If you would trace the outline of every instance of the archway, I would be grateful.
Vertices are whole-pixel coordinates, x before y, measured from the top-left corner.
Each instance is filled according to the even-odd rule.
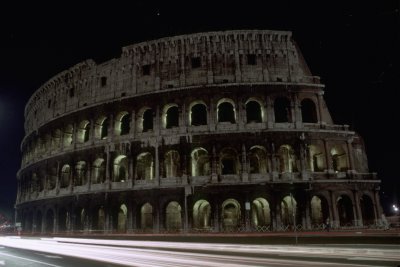
[[[234,102],[232,100],[228,99],[222,99],[224,100],[220,100],[217,106],[217,121],[220,122],[225,122],[236,123],[236,118]]]
[[[324,197],[315,195],[312,198],[310,203],[311,207],[311,221],[312,225],[320,225],[326,222],[326,219],[329,218],[329,206],[327,201]]]
[[[179,175],[180,167],[180,157],[179,153],[175,150],[171,150],[167,152],[164,157],[164,161],[165,173],[166,177],[177,177],[181,175]]]
[[[193,209],[193,228],[198,229],[209,229],[210,227],[211,212],[211,208],[210,203],[206,200],[202,199],[195,202]]]
[[[253,146],[250,150],[249,156],[250,168],[250,173],[258,174],[263,174],[267,173],[267,160],[265,148],[260,146]]]
[[[361,211],[362,213],[363,225],[370,225],[374,224],[375,217],[373,201],[372,200],[369,196],[364,194],[361,198],[360,201]]]
[[[314,102],[310,99],[303,99],[301,102],[302,121],[305,123],[317,123],[318,121],[317,117],[316,106]]]
[[[337,202],[337,206],[340,224],[340,226],[348,226],[353,224],[354,217],[352,200],[346,195],[342,195],[338,197]]]
[[[294,197],[292,196],[285,196],[281,202],[281,212],[282,224],[285,225],[292,225],[292,226],[298,223],[300,223],[299,222],[296,217],[297,217],[297,203]]]
[[[175,201],[172,201],[167,205],[166,210],[166,229],[169,231],[176,231],[181,229],[182,227],[182,222],[181,207],[179,203]]]
[[[116,157],[114,161],[114,181],[117,182],[125,182],[128,178],[128,158],[124,155],[120,155]]]
[[[153,157],[149,152],[145,152],[140,154],[137,156],[137,161],[136,170],[137,180],[151,180],[154,178]]]
[[[249,100],[246,104],[246,115],[247,123],[261,123],[262,121],[262,111],[261,106],[259,102],[254,100]]]
[[[257,198],[252,202],[251,213],[251,220],[253,227],[257,228],[258,227],[269,226],[271,223],[271,217],[270,208],[269,204],[267,200],[263,198]]]
[[[153,209],[151,204],[147,203],[146,203],[141,207],[140,212],[140,223],[141,229],[145,230],[149,230],[153,229]]]
[[[234,199],[228,199],[223,202],[222,206],[222,210],[223,228],[226,231],[236,231],[238,228],[240,223],[241,215],[241,209],[240,205],[238,201]]]
[[[291,122],[291,116],[290,101],[285,97],[280,97],[275,99],[274,105],[275,121],[276,123]]]
[[[192,151],[191,156],[191,175],[195,177],[196,176],[203,176],[210,175],[210,169],[209,156],[207,151],[203,148],[196,148]]]
[[[192,106],[190,110],[190,125],[195,126],[203,125],[207,125],[207,109],[206,105],[199,103],[197,103]]]
[[[123,233],[126,232],[127,226],[127,220],[128,210],[126,205],[124,204],[122,204],[119,209],[118,215],[117,230],[119,233]]]

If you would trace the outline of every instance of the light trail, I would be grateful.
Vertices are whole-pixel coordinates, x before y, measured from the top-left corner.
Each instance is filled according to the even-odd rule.
[[[130,266],[141,266],[145,267],[162,266],[174,267],[185,266],[213,267],[270,266],[371,266],[371,262],[362,264],[351,261],[377,261],[380,265],[373,266],[387,266],[384,262],[400,262],[398,246],[394,249],[368,249],[311,247],[293,246],[249,245],[202,243],[190,243],[168,242],[109,240],[87,239],[61,238],[26,239],[0,237],[0,245],[15,248],[75,257],[97,261]]]

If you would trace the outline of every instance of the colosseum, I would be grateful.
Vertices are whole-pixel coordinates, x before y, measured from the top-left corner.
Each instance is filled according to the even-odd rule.
[[[333,228],[366,227],[378,223],[382,211],[379,198],[380,181],[375,173],[369,172],[363,139],[347,125],[337,125],[333,121],[324,98],[324,86],[318,77],[312,75],[290,31],[238,30],[190,34],[163,38],[122,47],[121,56],[100,64],[86,60],[52,77],[31,96],[25,108],[25,136],[21,144],[22,164],[17,176],[16,222],[21,222],[25,233],[69,234],[74,233],[184,233],[282,231],[322,229],[323,223],[329,220]]]

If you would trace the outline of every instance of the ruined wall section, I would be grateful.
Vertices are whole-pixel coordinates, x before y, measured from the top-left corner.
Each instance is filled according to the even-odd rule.
[[[57,75],[47,82],[36,91],[27,104],[25,111],[25,130],[27,135],[51,120],[83,108],[127,97],[155,92],[195,86],[209,86],[233,83],[238,84],[244,83],[277,84],[304,84],[318,89],[323,87],[319,82],[318,77],[312,77],[302,61],[302,56],[292,39],[291,32],[259,30],[252,31],[234,31],[202,33],[172,37],[132,45],[123,48],[121,57],[97,65],[94,61],[90,60],[80,63]]]

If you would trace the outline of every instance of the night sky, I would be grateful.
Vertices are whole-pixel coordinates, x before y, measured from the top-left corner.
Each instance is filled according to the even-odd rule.
[[[400,1],[373,1],[376,3],[349,3],[352,1],[292,1],[274,1],[244,1],[240,5],[233,1],[227,1],[225,7],[210,1],[188,1],[180,6],[164,1],[162,5],[152,1],[136,1],[132,4],[100,4],[98,0],[93,6],[74,5],[70,2],[51,6],[37,3],[28,5],[0,6],[0,186],[0,211],[5,210],[12,214],[16,196],[16,175],[21,163],[20,143],[23,137],[24,108],[31,94],[54,75],[90,57],[99,63],[121,56],[121,47],[139,42],[169,36],[206,31],[250,29],[291,30],[313,74],[319,76],[325,85],[325,98],[335,124],[347,124],[364,138],[371,172],[377,172],[382,182],[381,192],[384,208],[389,214],[389,204],[400,201],[400,176],[398,171],[400,146],[398,130],[398,114],[400,82],[399,52],[400,48],[400,22],[399,15]]]

